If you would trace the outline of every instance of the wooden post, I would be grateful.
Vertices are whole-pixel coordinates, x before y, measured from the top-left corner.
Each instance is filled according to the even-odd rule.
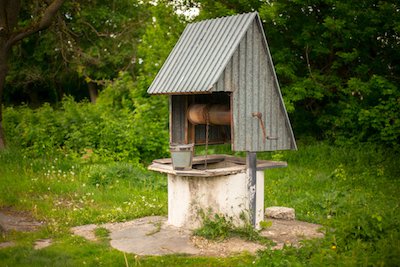
[[[256,227],[256,189],[257,183],[256,185],[257,177],[257,157],[256,152],[247,152],[246,163],[248,174],[248,181],[249,187],[248,185],[249,195],[250,217],[251,222],[254,227]]]

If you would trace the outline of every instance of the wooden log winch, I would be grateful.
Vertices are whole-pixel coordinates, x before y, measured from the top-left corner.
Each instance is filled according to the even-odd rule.
[[[216,104],[211,105],[207,104],[194,104],[189,106],[187,112],[187,117],[190,122],[194,125],[204,124],[204,125],[208,124],[213,125],[231,125],[231,111],[228,105]]]

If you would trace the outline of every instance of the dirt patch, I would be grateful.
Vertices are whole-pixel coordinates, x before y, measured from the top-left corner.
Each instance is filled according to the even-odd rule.
[[[32,232],[37,230],[44,225],[44,222],[40,222],[34,219],[32,215],[28,212],[16,211],[8,207],[2,207],[0,210],[0,233],[4,236],[9,232],[13,231],[24,232]],[[52,242],[49,240],[38,240],[35,244],[35,249],[40,249],[49,246]],[[13,241],[10,241],[0,243],[0,249],[3,248],[12,247],[16,245]]]
[[[227,239],[222,241],[216,241],[208,240],[202,237],[196,236],[192,236],[190,239],[192,243],[195,247],[199,249],[198,255],[207,256],[226,257],[234,254],[238,254],[246,251],[253,254],[260,250],[267,248],[260,244],[254,242],[246,241],[242,239],[236,237]]]
[[[267,220],[272,222],[272,226],[260,232],[260,234],[265,237],[275,242],[276,244],[272,249],[281,249],[285,245],[289,245],[297,247],[301,246],[301,241],[304,240],[318,238],[322,238],[325,236],[321,231],[322,226],[320,225],[310,223],[296,220],[287,220],[271,219]]]
[[[4,208],[0,208],[0,231],[4,233],[11,231],[30,232],[38,230],[38,229],[45,224],[36,220],[33,217],[30,213],[26,212],[11,210],[13,209],[6,207],[2,207]]]

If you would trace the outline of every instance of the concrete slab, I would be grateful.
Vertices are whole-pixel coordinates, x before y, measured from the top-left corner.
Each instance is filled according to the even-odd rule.
[[[133,221],[134,223],[118,229],[119,227],[115,225],[102,225],[110,231],[111,246],[121,251],[132,253],[139,255],[155,255],[178,254],[198,254],[199,250],[190,241],[190,231],[175,227],[167,224],[165,217],[148,217]]]
[[[266,247],[255,242],[251,242],[236,238],[229,239],[222,241],[212,241],[192,235],[192,231],[188,229],[175,227],[167,223],[167,218],[159,216],[150,216],[126,222],[118,223],[110,223],[99,225],[87,225],[75,227],[71,229],[74,234],[81,236],[93,241],[94,232],[97,227],[105,228],[110,231],[110,245],[114,248],[127,253],[132,253],[138,255],[151,255],[184,254],[202,256],[212,256],[223,257],[245,252],[255,253],[259,250],[266,249]],[[271,227],[261,232],[261,234],[273,240],[277,245],[272,249],[281,249],[285,245],[300,246],[300,240],[306,239],[323,237],[323,234],[318,231],[320,225],[310,224],[305,222],[277,220],[273,219]]]

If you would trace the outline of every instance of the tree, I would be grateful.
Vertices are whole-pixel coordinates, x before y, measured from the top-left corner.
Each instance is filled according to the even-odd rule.
[[[135,77],[136,47],[150,16],[148,10],[148,1],[126,0],[113,1],[97,0],[72,0],[65,3],[53,24],[43,33],[31,36],[15,46],[13,56],[10,60],[9,72],[6,83],[5,103],[16,103],[27,102],[32,108],[44,102],[56,103],[65,95],[72,95],[78,100],[89,96],[88,92],[93,93],[91,99],[95,101],[97,89],[101,89],[111,80],[117,77],[119,71],[128,71]],[[34,104],[32,97],[39,93],[38,103]],[[21,23],[25,23],[28,19],[26,15],[21,18]],[[22,7],[22,14],[28,13],[27,7]]]
[[[321,1],[312,1],[300,0],[296,1],[280,0],[270,2],[261,7],[260,12],[265,24],[277,70],[278,76],[283,85],[282,89],[298,130],[317,129],[317,133],[320,137],[342,142],[365,141],[377,142],[392,147],[399,147],[400,137],[400,123],[399,118],[400,104],[400,66],[400,7],[398,1],[390,0],[386,1],[368,0],[350,2],[325,0]]]
[[[147,22],[149,15],[147,9],[147,1],[128,0],[112,1],[95,0],[88,2],[75,2],[69,7],[70,13],[62,33],[70,48],[65,51],[65,60],[71,70],[84,80],[88,87],[92,102],[96,102],[97,89],[102,87],[115,78],[117,78],[120,71],[127,71],[133,74],[136,61],[136,47],[143,32],[144,26]]]
[[[400,147],[400,120],[398,115],[400,111],[400,9],[399,2],[395,0],[380,1],[376,0],[345,1],[335,0],[273,0],[265,1],[223,0],[219,1],[203,0],[192,1],[188,0],[189,4],[201,6],[199,18],[207,18],[245,12],[258,11],[263,21],[272,56],[285,100],[296,134],[314,134],[320,138],[345,141],[373,141],[393,147]]]
[[[32,20],[30,24],[24,27],[18,27],[18,18],[21,7],[21,0],[0,0],[0,149],[4,149],[6,144],[4,130],[2,124],[3,115],[2,112],[3,104],[2,100],[4,89],[4,85],[8,70],[8,63],[7,61],[14,45],[21,40],[33,34],[43,30],[50,26],[52,21],[61,7],[65,0],[54,0],[47,5],[43,2],[38,2],[39,16]]]

